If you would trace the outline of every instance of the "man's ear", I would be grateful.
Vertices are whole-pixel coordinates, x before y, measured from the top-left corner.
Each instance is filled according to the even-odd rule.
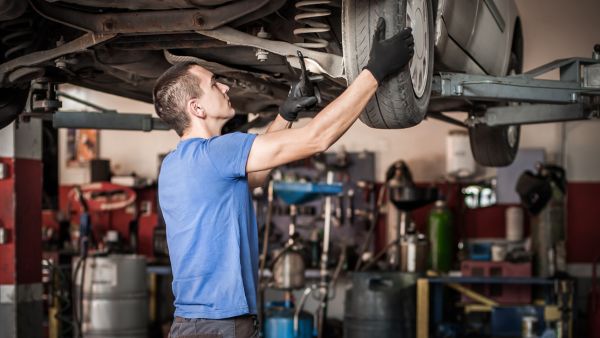
[[[188,101],[188,103],[187,108],[190,113],[195,116],[201,118],[205,118],[206,114],[204,108],[202,107],[197,99],[192,99]]]

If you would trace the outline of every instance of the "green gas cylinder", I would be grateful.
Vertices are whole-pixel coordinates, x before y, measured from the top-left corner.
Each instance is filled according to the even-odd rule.
[[[430,255],[429,253],[430,268],[435,271],[442,272],[447,272],[451,269],[453,256],[453,237],[452,215],[445,200],[437,200],[434,207],[433,207],[428,216],[428,235],[430,242]]]

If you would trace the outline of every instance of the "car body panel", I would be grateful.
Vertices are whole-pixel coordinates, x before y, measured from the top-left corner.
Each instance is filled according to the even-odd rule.
[[[436,22],[436,61],[439,65],[438,69],[479,74],[505,75],[508,69],[515,24],[518,14],[514,1],[510,0],[440,0],[438,4],[438,10]]]

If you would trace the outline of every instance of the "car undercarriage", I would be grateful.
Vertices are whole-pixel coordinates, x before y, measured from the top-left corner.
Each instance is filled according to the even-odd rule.
[[[57,85],[66,83],[151,103],[154,81],[174,63],[194,62],[214,73],[221,82],[232,88],[228,94],[237,113],[233,129],[265,124],[272,118],[300,72],[299,51],[303,54],[308,69],[319,82],[319,103],[312,112],[303,112],[302,116],[311,116],[338,96],[365,66],[376,19],[383,16],[391,29],[385,35],[391,36],[405,26],[413,28],[417,51],[409,66],[396,77],[384,82],[361,116],[361,121],[372,128],[395,129],[415,126],[428,116],[469,129],[474,158],[482,165],[503,166],[512,163],[518,148],[520,123],[543,123],[549,119],[530,113],[524,118],[517,112],[499,125],[486,116],[491,108],[494,117],[511,102],[558,103],[548,99],[546,84],[532,81],[533,76],[522,75],[523,42],[519,19],[514,3],[487,1],[385,0],[377,2],[355,0],[321,1],[243,0],[171,0],[167,1],[33,0],[0,0],[0,128],[9,124],[23,112],[26,100],[30,103],[25,109],[32,116],[63,121],[75,115],[55,115],[61,106]],[[499,86],[483,93],[462,94],[457,91],[478,76],[484,76],[483,83],[504,84],[510,89],[500,95],[495,90],[507,90]],[[587,118],[592,111],[587,103],[597,101],[585,99],[586,106],[574,116],[563,114],[550,120]],[[568,67],[593,67],[595,62],[577,60],[557,67],[569,74],[578,72]],[[459,121],[443,114],[457,111],[470,113],[468,121]],[[146,117],[139,117],[134,124],[142,130],[154,129]],[[565,85],[559,82],[558,87],[589,93],[580,83]],[[260,120],[248,123],[248,113],[259,114]],[[486,153],[505,154],[490,158]],[[579,103],[570,99],[559,103]]]

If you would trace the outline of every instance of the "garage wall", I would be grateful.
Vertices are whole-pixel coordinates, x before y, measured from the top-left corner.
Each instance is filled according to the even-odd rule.
[[[600,9],[600,3],[596,0],[579,0],[566,2],[558,0],[516,0],[522,17],[525,43],[524,69],[527,70],[556,59],[574,56],[590,56],[594,43],[600,43],[600,21],[596,19]],[[344,147],[351,152],[365,149],[377,152],[378,157],[377,168],[378,178],[382,178],[386,168],[393,162],[399,159],[407,160],[412,169],[416,180],[423,181],[434,180],[444,174],[445,151],[445,136],[453,127],[437,121],[422,122],[418,127],[402,130],[373,130],[359,122],[333,146],[334,150]],[[545,148],[550,159],[560,159],[561,149],[566,149],[566,166],[570,181],[600,182],[600,156],[596,145],[600,143],[600,121],[559,123],[522,127],[521,147]],[[115,172],[124,174],[133,171],[145,177],[156,177],[157,155],[174,147],[177,140],[175,132],[140,132],[102,131],[100,141],[100,156],[112,159]],[[151,105],[96,92],[65,86],[64,90],[106,107],[117,109],[122,112],[134,112],[153,113]],[[87,169],[65,168],[61,159],[61,183],[76,183],[86,181]],[[81,105],[65,102],[65,109],[80,109]],[[65,131],[61,131],[62,145],[64,150]],[[561,142],[563,129],[566,136],[564,146]]]
[[[105,130],[100,132],[99,139],[99,146],[100,158],[110,159],[113,172],[119,175],[127,175],[133,172],[142,177],[155,178],[157,174],[158,165],[158,154],[165,153],[174,148],[178,141],[178,137],[174,131],[156,131],[148,132],[114,131]],[[153,106],[149,104],[99,92],[68,85],[64,85],[60,89],[70,94],[109,109],[115,109],[120,112],[154,114]],[[59,156],[60,170],[60,185],[78,184],[89,182],[89,168],[66,167],[66,130],[62,128],[59,132],[60,146]],[[63,110],[91,110],[86,107],[73,101],[63,100]]]
[[[557,59],[577,56],[582,57],[591,57],[594,44],[600,43],[600,22],[596,14],[600,12],[600,2],[596,0],[555,1],[531,0],[516,0],[523,22],[525,49],[524,69],[528,70],[540,65]],[[523,137],[523,146],[545,146],[558,153],[561,146],[561,128],[565,130],[566,165],[568,177],[571,181],[596,182],[600,181],[600,152],[594,145],[600,141],[600,121],[595,121],[560,123],[526,127]],[[559,79],[556,71],[553,76],[545,78]]]

